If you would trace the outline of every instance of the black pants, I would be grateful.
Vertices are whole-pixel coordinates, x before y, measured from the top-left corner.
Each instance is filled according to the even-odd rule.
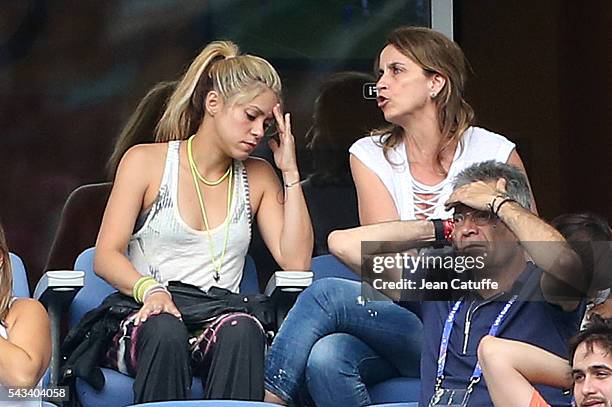
[[[261,401],[264,396],[264,369],[265,335],[260,325],[253,317],[240,313],[226,315],[207,338],[210,344],[207,348],[207,341],[200,342],[201,356],[206,348],[203,358],[194,361],[188,343],[189,335],[183,322],[169,314],[162,314],[148,318],[146,322],[135,328],[129,335],[135,342],[134,346],[125,346],[123,359],[129,370],[133,369],[135,374],[134,388],[134,403],[141,403],[155,401],[189,399],[192,380],[192,369],[195,374],[201,375],[206,399],[227,399]],[[119,346],[114,340],[112,346]]]

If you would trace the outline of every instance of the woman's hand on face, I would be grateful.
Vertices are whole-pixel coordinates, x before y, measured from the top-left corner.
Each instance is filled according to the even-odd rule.
[[[297,162],[295,150],[295,140],[291,130],[290,114],[288,113],[283,114],[281,110],[280,103],[274,106],[273,111],[277,125],[280,143],[273,139],[269,139],[268,143],[274,155],[275,164],[280,171],[287,172],[297,171]]]
[[[173,302],[171,296],[166,292],[161,291],[159,292],[153,293],[147,297],[141,308],[133,317],[135,321],[135,326],[145,322],[148,317],[162,313],[168,313],[180,319],[181,319],[181,314]]]

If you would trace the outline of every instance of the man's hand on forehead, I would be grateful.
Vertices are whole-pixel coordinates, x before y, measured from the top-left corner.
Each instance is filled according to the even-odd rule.
[[[491,182],[477,181],[464,185],[456,189],[450,196],[445,205],[446,209],[448,210],[457,205],[462,204],[474,209],[486,211],[491,209],[494,198],[506,197],[506,180],[500,177],[495,183]]]

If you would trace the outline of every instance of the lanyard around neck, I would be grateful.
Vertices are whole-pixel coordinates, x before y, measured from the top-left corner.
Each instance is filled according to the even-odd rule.
[[[215,255],[215,249],[211,233],[202,193],[198,181],[198,175],[197,167],[193,158],[191,142],[195,136],[191,136],[187,142],[187,153],[191,171],[202,215],[209,241],[211,261],[213,266],[214,271],[213,278],[218,283],[220,279],[220,275],[228,244],[230,224],[232,200],[233,196],[232,192],[233,188],[233,160],[228,168],[229,174],[227,196],[227,203],[226,218],[224,222],[225,226],[224,240],[219,260]],[[225,178],[225,174],[216,184],[207,184],[210,185],[217,185]]]
[[[437,362],[437,370],[435,392],[441,388],[444,377],[444,371],[450,338],[457,312],[458,312],[463,302],[463,297],[454,303],[454,305],[449,313],[445,323],[440,344],[439,355]],[[508,300],[495,319],[489,330],[489,335],[496,336],[499,328],[506,316],[510,308],[519,296],[515,295]],[[470,379],[470,383],[467,389],[472,390],[472,388],[480,379],[482,372],[479,362],[477,362]]]

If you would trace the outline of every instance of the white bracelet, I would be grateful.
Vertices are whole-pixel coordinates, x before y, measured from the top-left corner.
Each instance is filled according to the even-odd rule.
[[[296,185],[300,183],[300,182],[299,178],[298,180],[291,182],[287,183],[286,181],[284,184],[285,188],[289,188]]]
[[[149,288],[144,294],[143,297],[143,304],[149,296],[157,292],[163,292],[169,295],[172,300],[172,296],[171,294],[167,289],[167,288],[160,284],[159,284]]]

